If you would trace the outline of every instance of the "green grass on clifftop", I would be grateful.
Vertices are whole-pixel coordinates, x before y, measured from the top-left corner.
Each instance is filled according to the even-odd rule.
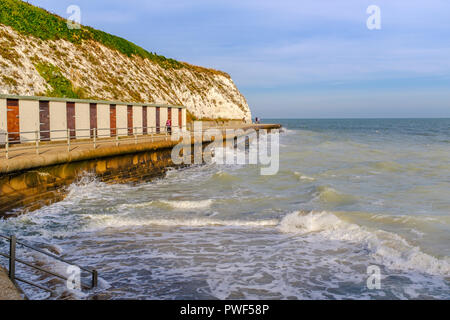
[[[149,52],[127,40],[87,26],[82,26],[81,29],[75,29],[71,30],[67,26],[66,20],[41,8],[29,4],[19,0],[0,0],[0,23],[11,27],[21,33],[34,36],[43,40],[54,40],[63,39],[75,43],[80,43],[84,40],[94,40],[108,47],[116,50],[128,56],[137,55],[150,60],[156,63],[166,69],[179,69],[187,66],[185,64],[169,58]]]

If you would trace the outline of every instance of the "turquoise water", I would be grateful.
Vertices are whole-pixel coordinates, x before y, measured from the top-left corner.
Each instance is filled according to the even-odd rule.
[[[265,120],[269,122],[281,122],[285,129],[280,135],[280,169],[276,176],[261,176],[257,165],[224,165],[210,164],[169,171],[165,178],[136,185],[106,185],[87,174],[78,182],[69,187],[69,195],[65,200],[20,217],[0,222],[0,233],[15,233],[29,242],[48,242],[65,257],[75,258],[83,265],[95,266],[99,270],[101,287],[97,292],[79,297],[88,298],[100,293],[103,298],[172,299],[390,299],[450,299],[450,119],[354,119],[348,120]],[[379,266],[381,273],[381,289],[369,290],[366,285],[368,266]],[[34,298],[43,296],[30,291]],[[51,265],[61,271],[61,265]]]

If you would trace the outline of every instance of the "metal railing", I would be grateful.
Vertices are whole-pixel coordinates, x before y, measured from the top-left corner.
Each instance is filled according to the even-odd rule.
[[[122,142],[130,141],[134,140],[135,144],[143,140],[149,140],[152,142],[161,137],[166,137],[171,134],[172,130],[183,130],[177,126],[168,127],[166,126],[154,126],[152,127],[138,127],[116,128],[103,128],[79,129],[31,131],[9,132],[0,133],[0,138],[3,134],[4,139],[0,141],[0,145],[4,145],[5,158],[9,160],[11,151],[18,151],[34,149],[36,154],[40,155],[40,148],[59,147],[63,145],[67,145],[67,152],[73,151],[72,147],[82,145],[92,145],[95,150],[100,143],[109,143],[114,142],[117,147]],[[111,142],[111,138],[116,139]],[[31,134],[34,137],[30,138]]]
[[[94,269],[90,269],[83,267],[61,258],[55,255],[17,240],[15,236],[5,236],[0,234],[0,239],[7,240],[9,243],[9,255],[4,253],[0,252],[0,256],[2,256],[9,259],[9,265],[8,276],[13,282],[18,281],[22,282],[53,294],[56,291],[47,287],[19,277],[16,274],[16,262],[24,265],[59,279],[62,280],[69,281],[69,278],[56,272],[49,270],[17,257],[16,246],[19,245],[26,248],[72,266],[76,266],[81,270],[87,273],[91,274],[91,282],[89,285],[80,280],[80,284],[81,288],[90,290],[98,286],[98,272]]]
[[[101,144],[109,144],[114,143],[117,147],[122,142],[134,141],[135,145],[139,142],[149,141],[153,142],[157,139],[166,138],[176,130],[186,131],[196,135],[196,129],[191,125],[187,124],[182,127],[176,126],[167,127],[163,126],[142,127],[108,128],[77,129],[57,130],[31,131],[9,132],[0,133],[0,153],[5,152],[5,159],[11,159],[10,153],[13,151],[18,151],[34,149],[36,154],[40,155],[40,148],[48,148],[66,146],[67,153],[73,151],[75,146],[90,145],[95,149]],[[202,133],[212,128],[207,127],[200,129]],[[221,133],[226,135],[226,130],[221,127]],[[33,135],[32,139],[29,135]]]

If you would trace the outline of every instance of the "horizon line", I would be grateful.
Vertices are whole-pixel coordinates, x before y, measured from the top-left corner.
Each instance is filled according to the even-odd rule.
[[[346,117],[340,118],[303,118],[299,117],[285,118],[263,117],[258,117],[262,119],[284,120],[363,120],[368,119],[366,120],[374,119],[372,120],[383,119],[406,119],[404,120],[413,119],[450,119],[450,117],[358,117],[350,118]]]

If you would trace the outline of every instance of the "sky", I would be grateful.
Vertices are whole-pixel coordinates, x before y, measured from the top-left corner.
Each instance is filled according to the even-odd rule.
[[[77,4],[81,10],[81,23],[125,38],[148,50],[174,59],[226,71],[247,99],[253,115],[262,118],[353,118],[414,117],[450,117],[450,0],[254,0],[87,0],[32,0],[28,2],[68,18],[67,7]],[[372,4],[380,9],[380,29],[369,30],[366,23],[370,16],[366,10]]]

